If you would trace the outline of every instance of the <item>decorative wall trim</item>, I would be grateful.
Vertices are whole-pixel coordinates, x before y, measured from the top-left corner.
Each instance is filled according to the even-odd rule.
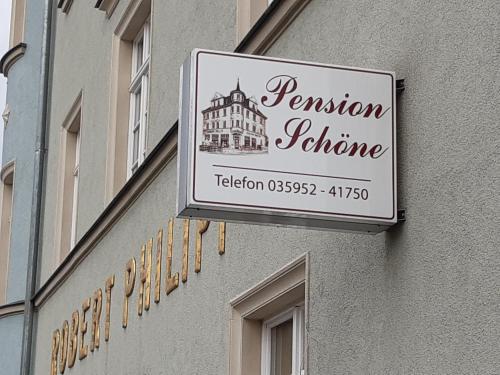
[[[231,308],[231,314],[229,338],[230,347],[229,360],[229,375],[244,375],[256,373],[260,373],[261,363],[261,350],[263,322],[277,314],[295,306],[299,303],[304,303],[306,324],[308,324],[308,303],[309,257],[307,253],[288,264],[259,283],[241,294],[230,302]],[[304,345],[304,358],[305,368],[307,368],[307,353],[308,347],[306,334]]]
[[[234,52],[246,53],[260,55],[265,53],[274,43],[307,5],[309,4],[310,0],[274,0],[253,26],[236,48]]]
[[[7,177],[12,177],[15,167],[15,160],[12,160],[8,162],[1,168],[0,173],[0,181],[4,183],[7,183],[12,184],[12,181],[6,181]]]
[[[36,308],[40,308],[43,304],[63,283],[77,268],[80,263],[88,256],[99,242],[107,233],[119,220],[156,177],[166,166],[171,159],[175,156],[177,148],[177,124],[175,124],[167,133],[147,157],[145,161],[126,183],[90,228],[77,243],[73,249],[43,285],[39,288],[34,297],[34,303]]]
[[[2,114],[2,118],[4,122],[4,128],[6,128],[8,124],[9,119],[11,111],[10,112],[10,108],[8,104],[7,103]]]
[[[16,302],[10,303],[8,304],[0,305],[0,319],[15,315],[23,314],[24,312],[24,301],[18,301]]]
[[[61,9],[63,13],[69,13],[71,7],[73,2],[73,0],[59,0],[57,6],[57,7]]]
[[[178,126],[177,121],[169,130],[146,158],[139,168],[118,192],[90,228],[82,237],[71,252],[37,291],[33,297],[35,306],[38,309],[52,296],[69,276],[76,270],[78,266],[92,251],[98,243],[156,177],[177,152],[177,134]],[[311,0],[275,0],[264,13],[236,48],[235,52],[258,54],[262,54],[269,49],[272,45],[305,7]],[[139,7],[145,3],[150,3],[151,0],[131,0],[124,12],[115,30],[115,34],[124,39],[130,38],[127,26]],[[308,286],[306,281],[306,301],[308,297]],[[296,262],[303,263],[303,257]],[[237,299],[232,301],[232,304],[238,303]],[[306,261],[306,273],[308,267]]]
[[[119,0],[97,0],[97,1],[94,7],[99,10],[107,12],[106,13],[106,18],[110,18],[119,2]]]
[[[0,60],[0,74],[1,72],[6,78],[10,69],[16,61],[20,59],[25,53],[27,46],[25,43],[19,43],[4,54]]]

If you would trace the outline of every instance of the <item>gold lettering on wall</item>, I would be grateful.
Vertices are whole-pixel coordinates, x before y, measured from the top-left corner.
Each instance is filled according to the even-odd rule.
[[[100,347],[100,323],[103,307],[103,291],[99,287],[93,294],[82,303],[81,316],[79,309],[72,312],[70,325],[65,319],[61,329],[55,330],[52,337],[51,374],[64,373],[66,368],[74,367],[78,351],[80,360],[87,358],[89,349],[92,353]],[[140,258],[140,267],[138,276],[140,283],[138,306],[138,314],[142,315],[143,310],[149,310],[152,290],[151,279],[154,238],[150,238],[146,244],[141,247]],[[122,323],[123,329],[128,326],[129,301],[135,287],[136,271],[136,258],[132,257],[126,264],[124,275],[124,294]],[[166,294],[168,295],[179,286],[179,271],[172,275],[174,218],[170,218],[168,222],[168,228],[166,266]],[[163,238],[163,229],[159,228],[156,239],[157,247],[155,262],[154,299],[155,303],[160,303],[161,289]],[[206,220],[197,220],[196,230],[194,264],[194,272],[199,273],[201,268],[203,249],[203,236],[210,226],[210,222]],[[183,222],[182,257],[182,282],[187,282],[189,267],[190,220],[186,218]],[[115,283],[115,275],[112,275],[105,280],[105,290],[106,298],[104,332],[105,341],[108,342],[110,337],[110,322],[112,289]],[[218,225],[218,251],[220,255],[225,254],[226,228],[226,223],[221,221]],[[85,345],[85,335],[88,331],[90,335],[89,345]],[[86,313],[90,308],[91,316],[89,311],[89,321],[86,320]]]
[[[155,281],[154,296],[154,300],[155,304],[160,302],[161,287],[161,275],[162,253],[162,247],[163,231],[164,230],[160,229],[157,234],[157,241],[156,264]]]
[[[143,279],[142,277],[145,272],[144,273],[145,254],[146,246],[142,245],[140,253],[140,265],[139,278],[140,284],[138,296],[138,309],[137,311],[139,316],[141,316],[143,311],[143,305],[144,301],[143,297],[144,293],[144,284]]]
[[[53,333],[52,338],[52,343],[51,368],[51,375],[57,375],[57,365],[58,365],[57,361],[59,346],[60,334],[59,330],[55,330]]]
[[[67,320],[65,320],[62,327],[61,332],[60,343],[59,348],[60,346],[59,363],[59,373],[64,374],[66,366],[67,359],[68,341],[69,329],[69,325]]]
[[[123,306],[122,327],[126,329],[128,322],[128,302],[129,298],[133,291],[135,282],[136,268],[136,263],[135,258],[131,258],[126,264],[125,274],[124,281],[124,301]]]
[[[219,254],[221,255],[225,253],[225,247],[226,227],[226,223],[224,222],[220,222],[219,225],[219,231],[218,250]]]
[[[75,310],[72,314],[71,325],[69,336],[68,349],[68,368],[72,368],[75,363],[78,344],[78,340],[79,318],[79,311]]]
[[[172,278],[172,268],[173,246],[173,228],[174,220],[170,217],[168,224],[168,228],[167,251],[167,256],[166,269],[167,267],[166,276],[166,294],[169,295],[172,291],[178,287],[179,283],[179,274],[177,271]]]
[[[92,299],[88,298],[83,301],[82,306],[82,310],[80,324],[80,337],[79,356],[79,360],[82,360],[87,357],[88,351],[88,345],[84,344],[85,334],[87,331],[86,313],[89,309],[90,308],[91,300]]]
[[[183,250],[182,271],[182,281],[183,283],[187,282],[188,275],[188,271],[189,249],[189,238],[190,220],[188,219],[184,219],[183,230]]]
[[[106,306],[105,327],[105,339],[106,343],[109,339],[110,335],[110,320],[111,298],[111,289],[113,288],[115,280],[115,275],[113,275],[107,279],[105,284],[106,300]]]
[[[146,246],[143,245],[141,249],[141,256],[140,279],[140,284],[138,306],[138,315],[141,316],[143,312],[143,308],[147,311],[150,307],[151,281],[152,254],[153,239],[149,239]]]
[[[94,294],[92,302],[92,321],[91,334],[90,351],[93,352],[95,348],[99,348],[100,344],[100,321],[102,309],[102,291],[100,287]]]
[[[208,220],[198,220],[197,223],[196,241],[195,246],[195,272],[198,273],[201,271],[202,251],[202,238],[203,234],[207,231],[210,223]]]

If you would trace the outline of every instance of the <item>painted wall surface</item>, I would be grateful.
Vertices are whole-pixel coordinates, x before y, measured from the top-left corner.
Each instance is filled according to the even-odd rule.
[[[500,269],[498,223],[499,196],[498,109],[500,94],[498,83],[500,5],[496,1],[417,4],[409,1],[360,1],[353,3],[313,0],[267,53],[272,56],[396,71],[407,87],[398,104],[399,205],[407,210],[407,223],[375,236],[228,224],[225,256],[217,255],[215,224],[205,234],[202,273],[195,274],[191,266],[188,281],[140,316],[136,314],[138,283],[130,300],[128,329],[121,328],[124,263],[134,255],[138,260],[140,248],[175,212],[176,164],[174,159],[39,311],[34,366],[34,374],[49,373],[51,334],[98,288],[104,288],[105,279],[115,273],[111,312],[111,339],[87,358],[76,363],[71,374],[117,373],[124,374],[227,374],[230,300],[302,254],[310,252],[309,339],[309,374],[491,374],[500,369]],[[82,142],[89,142],[81,151],[89,157],[88,166],[82,168],[82,179],[94,177],[81,199],[85,203],[79,230],[89,225],[102,208],[104,151],[107,91],[97,80],[105,81],[107,65],[95,63],[109,59],[110,39],[93,37],[113,29],[102,16],[100,29],[89,5],[75,2],[69,17],[75,17],[56,52],[54,94],[51,124],[51,153],[55,153],[57,128],[80,87],[84,87],[84,124]],[[233,49],[234,30],[226,37],[194,26],[195,12],[212,14],[199,2],[173,2],[171,15],[156,2],[155,6],[161,17],[153,22],[153,56],[151,104],[150,141],[161,136],[177,117],[177,66],[192,47]],[[42,279],[46,279],[51,273],[51,232],[45,222]],[[173,271],[181,271],[181,221],[176,221]],[[72,66],[67,60],[76,46],[83,50]],[[50,217],[54,198],[47,192],[46,217]],[[234,18],[234,4],[219,11]],[[88,70],[93,57],[92,74],[80,74]],[[194,244],[194,222],[190,241]],[[193,244],[189,263],[193,266]],[[79,32],[85,19],[85,33]]]
[[[54,251],[55,214],[56,210],[60,140],[63,122],[80,91],[83,91],[81,138],[81,159],[79,175],[79,205],[77,221],[77,240],[85,233],[105,207],[106,142],[109,110],[109,103],[112,36],[130,0],[121,0],[111,18],[107,19],[104,13],[84,2],[74,2],[68,15],[57,10],[54,47],[52,92],[50,114],[43,228],[44,254],[41,265],[41,281],[46,280],[57,265],[57,255]],[[236,33],[234,29],[236,12],[235,4],[224,0],[218,0],[207,3],[195,1],[154,1],[153,6],[152,27],[151,86],[150,116],[147,139],[147,152],[151,151],[165,133],[176,121],[178,102],[179,68],[190,49],[206,44],[214,49],[230,49],[234,47]],[[192,19],[205,20],[200,27],[192,27]],[[228,15],[216,23],[210,22],[221,13]]]
[[[9,71],[8,80],[7,101],[11,110],[8,125],[4,130],[3,159],[3,166],[14,159],[15,165],[11,234],[7,296],[7,303],[23,300],[25,292],[28,249],[30,229],[33,181],[35,150],[35,138],[38,119],[41,55],[41,48],[43,9],[43,2],[27,2],[25,18],[24,42],[28,45],[24,56],[13,65]]]
[[[1,335],[0,340],[0,362],[1,366],[0,371],[1,375],[16,375],[20,373],[21,354],[21,350],[23,327],[23,315],[13,315],[15,316],[10,316],[0,319],[0,331]]]

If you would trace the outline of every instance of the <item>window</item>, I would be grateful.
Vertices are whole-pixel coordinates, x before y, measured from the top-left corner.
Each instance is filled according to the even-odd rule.
[[[124,185],[132,173],[132,169],[136,170],[140,164],[144,160],[147,140],[148,96],[149,61],[151,28],[148,21],[151,14],[151,0],[130,0],[117,23],[113,36],[112,43],[110,78],[110,108],[108,121],[105,189],[105,201],[109,203]]]
[[[80,124],[78,123],[78,128],[73,130],[69,136],[73,138],[72,142],[74,142],[75,146],[73,176],[73,185],[72,206],[71,210],[72,214],[71,221],[71,227],[70,248],[72,249],[76,242],[76,226],[77,220],[78,198],[79,177],[80,155]]]
[[[82,93],[80,93],[74,103],[63,124],[63,130],[61,134],[60,155],[60,175],[58,187],[58,201],[56,233],[56,249],[58,249],[58,261],[61,261],[74,247],[77,241],[78,203],[78,198],[80,174],[81,124],[82,111],[81,109],[82,97]]]
[[[263,323],[261,365],[261,375],[300,375],[303,368],[303,348],[304,326],[304,306],[298,306],[289,309],[268,320]]]
[[[230,375],[304,375],[307,366],[306,302],[306,268],[307,256],[302,256],[231,301],[230,352]]]
[[[150,25],[148,20],[144,25],[137,35],[133,43],[132,60],[132,74],[130,88],[130,106],[131,110],[129,124],[128,166],[127,175],[129,177],[137,170],[140,164],[144,161],[146,153],[146,141],[148,110],[148,98],[150,47]]]
[[[2,186],[0,206],[0,291],[0,305],[5,304],[6,302],[6,294],[8,275],[8,266],[10,247],[11,228],[12,220],[13,193],[14,177],[14,162],[8,162],[2,169],[1,174]]]

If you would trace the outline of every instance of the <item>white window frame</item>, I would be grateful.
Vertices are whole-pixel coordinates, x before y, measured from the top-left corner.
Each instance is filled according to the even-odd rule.
[[[263,322],[262,327],[261,361],[261,375],[271,375],[271,353],[272,347],[271,338],[273,328],[291,319],[293,323],[292,352],[292,375],[304,375],[304,320],[304,313],[305,309],[303,303],[302,305],[296,306],[284,311],[270,319]]]
[[[79,128],[76,134],[75,159],[75,163],[73,171],[73,190],[72,211],[71,226],[70,247],[70,251],[73,249],[76,243],[77,213],[78,215],[78,199],[79,177],[80,151],[81,135],[81,127]]]
[[[150,22],[148,18],[133,41],[132,62],[132,72],[131,81],[129,89],[130,97],[130,110],[129,121],[128,144],[127,167],[127,180],[134,173],[144,160],[146,155],[148,114],[149,110],[149,82],[150,60]],[[134,143],[134,131],[138,131],[138,150],[137,159],[133,161]],[[137,67],[138,49],[138,44],[142,38],[142,65]],[[140,90],[140,101],[138,123],[136,123],[136,98]]]

